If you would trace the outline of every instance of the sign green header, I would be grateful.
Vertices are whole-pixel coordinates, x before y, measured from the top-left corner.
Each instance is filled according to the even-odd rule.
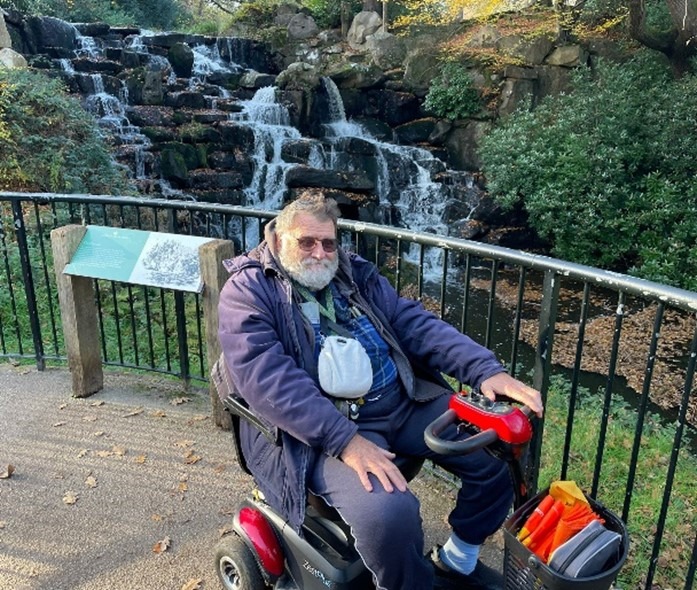
[[[192,236],[99,226],[87,226],[86,232],[69,264],[64,269],[65,274],[192,292],[201,292],[203,286],[200,271],[198,247],[213,239]]]

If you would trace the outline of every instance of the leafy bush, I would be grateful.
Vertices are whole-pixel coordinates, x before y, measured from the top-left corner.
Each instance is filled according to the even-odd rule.
[[[553,244],[553,254],[572,261],[635,273],[646,278],[697,290],[697,181],[694,174],[697,149],[693,131],[697,128],[696,78],[690,76],[675,81],[664,67],[641,55],[625,65],[600,62],[595,72],[579,71],[575,77],[573,93],[549,98],[533,111],[520,111],[507,118],[482,142],[480,153],[491,196],[508,207],[522,203],[535,230]]]
[[[320,28],[335,28],[341,25],[341,8],[342,2],[334,0],[303,0],[302,4],[310,10],[311,14]],[[347,2],[349,11],[353,15],[361,10],[361,2],[358,0],[351,0]]]
[[[42,74],[28,70],[0,69],[0,186],[0,190],[15,190],[77,193],[83,192],[116,194],[126,192],[126,181],[114,163],[93,118],[85,112],[77,101],[67,95],[61,83]]]
[[[462,119],[478,113],[481,107],[481,102],[479,94],[467,69],[458,63],[452,62],[446,62],[443,66],[440,75],[433,80],[430,87],[424,103],[424,108],[439,117],[451,119]]]
[[[186,13],[182,4],[176,0],[23,0],[0,0],[0,5],[9,8],[14,7],[23,12],[51,16],[71,22],[105,22],[114,26],[129,25],[166,30],[174,27]]]

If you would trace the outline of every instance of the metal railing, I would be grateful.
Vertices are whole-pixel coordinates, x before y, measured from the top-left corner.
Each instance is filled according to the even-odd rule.
[[[631,578],[638,587],[692,587],[697,566],[697,486],[680,499],[673,491],[687,461],[695,458],[685,452],[693,444],[695,416],[694,376],[697,353],[697,293],[550,258],[490,245],[347,220],[340,221],[342,244],[376,263],[401,294],[421,299],[426,307],[495,351],[512,372],[531,382],[547,398],[560,374],[565,379],[565,415],[561,448],[555,456],[559,480],[574,472],[577,455],[591,453],[588,492],[593,498],[610,487],[623,486],[622,502],[613,506],[632,527],[635,491],[648,483],[638,480],[638,465],[644,462],[643,443],[657,402],[668,395],[672,403],[658,411],[673,427],[672,443],[664,456],[653,458],[661,468],[660,505],[649,530],[635,530],[635,568],[645,568]],[[31,359],[43,370],[45,363],[65,361],[50,244],[50,230],[68,224],[103,225],[231,239],[238,251],[255,245],[273,211],[192,202],[84,195],[0,193],[0,356]],[[197,295],[147,287],[95,280],[104,364],[175,374],[184,380],[206,380],[205,344]],[[622,474],[603,472],[618,392],[635,410],[635,421],[627,435],[629,458]],[[597,436],[589,449],[575,438],[576,412],[588,390],[598,408]],[[545,460],[545,428],[553,428],[541,420],[531,447],[527,478],[535,490],[537,473]],[[666,527],[677,522],[683,539],[695,539],[678,554],[665,544]]]

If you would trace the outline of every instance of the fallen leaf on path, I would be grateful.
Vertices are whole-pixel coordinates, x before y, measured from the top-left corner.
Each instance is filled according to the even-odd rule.
[[[105,402],[102,400],[98,401],[96,401],[91,403],[90,405],[95,407],[99,407],[104,405]]]
[[[95,431],[92,436],[99,437],[106,435],[104,431]]]
[[[176,441],[175,446],[182,448],[190,447],[194,444],[194,440],[181,439],[183,440]]]
[[[192,465],[198,462],[202,459],[202,457],[195,454],[193,450],[189,450],[184,456],[185,464],[190,465]]]
[[[177,487],[177,491],[182,493],[188,491],[188,486],[187,482],[182,481],[181,483],[180,481]]]
[[[81,458],[88,454],[89,450],[87,449],[81,449],[77,455],[77,458]]]
[[[124,417],[130,417],[138,415],[142,413],[143,413],[144,410],[141,406],[140,408],[136,408],[127,413],[122,416]]]
[[[214,469],[214,473],[219,474],[223,472],[227,469],[227,465],[223,464],[218,464]]]
[[[170,403],[172,405],[179,405],[190,402],[192,398],[184,397],[179,397],[171,400]]]
[[[60,427],[65,425],[67,423],[62,421],[61,422],[57,422],[52,425],[54,427]]]
[[[97,481],[95,477],[90,475],[86,478],[85,482],[84,482],[86,486],[90,488],[94,488],[98,486]]]
[[[0,479],[9,479],[15,471],[15,467],[13,465],[9,464],[1,471],[0,472]]]
[[[64,404],[59,405],[59,410],[61,410],[65,409],[68,405],[67,403],[62,403]]]
[[[219,535],[221,537],[225,536],[232,533],[234,529],[232,525],[228,525],[226,526],[218,529]]]
[[[208,419],[208,416],[204,415],[196,415],[189,420],[189,423],[192,423],[204,421]]]
[[[66,492],[63,498],[63,502],[67,505],[74,505],[77,501],[79,497],[78,495],[71,491],[67,491],[69,492]]]
[[[155,514],[151,515],[151,520],[155,522],[160,522],[164,520],[164,517],[159,514]]]
[[[147,455],[142,454],[135,457],[134,457],[133,461],[134,463],[143,464],[145,463],[147,459]]]
[[[114,453],[111,451],[106,450],[102,450],[100,451],[96,451],[95,454],[99,457],[103,458],[112,456]]]
[[[127,449],[124,447],[115,445],[112,449],[112,452],[116,455],[120,456],[124,456],[127,452]]]
[[[151,416],[161,418],[166,417],[166,413],[162,410],[156,410],[151,413]]]
[[[96,416],[83,416],[82,420],[86,422],[94,422],[98,420],[98,417]]]
[[[160,554],[168,550],[170,546],[172,540],[168,537],[166,537],[159,541],[153,546],[153,550],[156,554]]]
[[[181,590],[201,590],[202,588],[201,584],[203,583],[203,579],[193,579],[191,580],[190,580],[181,587]]]

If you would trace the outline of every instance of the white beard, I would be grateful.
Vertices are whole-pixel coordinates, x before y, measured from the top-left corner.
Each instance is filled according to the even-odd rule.
[[[279,260],[283,267],[294,280],[312,291],[319,291],[329,284],[336,274],[339,262],[337,256],[332,259],[317,260],[312,258],[307,258],[300,260],[291,254],[287,254],[283,247],[278,254]]]

